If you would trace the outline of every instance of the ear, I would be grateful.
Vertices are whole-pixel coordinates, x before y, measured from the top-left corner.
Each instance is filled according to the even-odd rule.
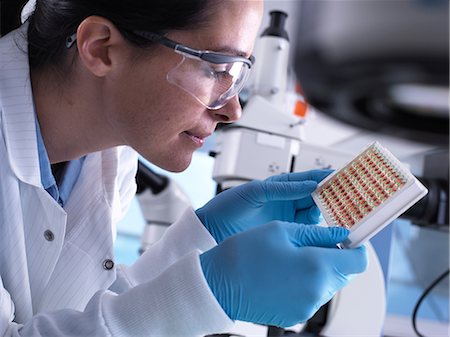
[[[112,22],[102,17],[96,16],[90,16],[80,23],[77,32],[77,46],[80,59],[89,71],[96,76],[102,77],[108,74],[113,67],[116,55],[115,52],[120,44],[124,42],[124,39],[118,30]]]

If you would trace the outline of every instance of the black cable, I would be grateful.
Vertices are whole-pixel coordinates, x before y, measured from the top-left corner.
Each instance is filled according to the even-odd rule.
[[[416,323],[417,315],[418,311],[421,304],[426,297],[432,290],[436,285],[440,283],[443,279],[449,275],[450,269],[446,271],[435,280],[430,285],[422,294],[416,304],[413,311],[412,320],[413,328],[418,337],[426,337],[420,333],[417,328],[417,321]]]

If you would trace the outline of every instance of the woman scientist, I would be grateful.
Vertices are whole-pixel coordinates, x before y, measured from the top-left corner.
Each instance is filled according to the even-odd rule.
[[[227,331],[234,319],[286,327],[307,319],[349,281],[351,274],[362,272],[367,264],[365,249],[341,250],[333,248],[349,234],[344,229],[315,227],[320,215],[309,195],[328,172],[316,171],[288,174],[250,183],[223,193],[195,212],[190,209],[169,229],[164,237],[130,266],[115,266],[113,256],[114,226],[126,211],[134,193],[138,153],[156,165],[171,171],[182,171],[190,164],[192,154],[214,130],[217,124],[236,121],[242,113],[237,96],[247,77],[254,61],[251,53],[262,15],[262,1],[178,0],[145,1],[79,0],[37,0],[35,11],[23,26],[0,39],[0,336],[99,336],[202,335]]]

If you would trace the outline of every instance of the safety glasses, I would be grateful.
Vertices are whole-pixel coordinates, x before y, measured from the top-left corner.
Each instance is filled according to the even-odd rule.
[[[151,32],[141,31],[133,31],[133,33],[139,36],[172,49],[183,57],[181,61],[171,70],[167,73],[166,77],[168,82],[179,87],[191,95],[207,108],[212,110],[216,110],[222,107],[242,90],[249,76],[251,67],[256,59],[252,56],[248,58],[230,55],[204,50],[196,50],[157,34]]]

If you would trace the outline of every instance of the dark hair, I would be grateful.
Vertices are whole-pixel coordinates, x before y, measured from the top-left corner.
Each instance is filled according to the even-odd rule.
[[[171,30],[182,29],[206,25],[214,0],[78,0],[37,0],[35,11],[28,19],[29,23],[28,34],[30,69],[36,69],[50,66],[57,66],[62,61],[66,48],[65,42],[67,37],[75,33],[79,24],[86,18],[93,15],[101,16],[111,21],[128,41],[137,46],[146,48],[152,43],[131,33],[135,30],[148,31],[163,34]]]

